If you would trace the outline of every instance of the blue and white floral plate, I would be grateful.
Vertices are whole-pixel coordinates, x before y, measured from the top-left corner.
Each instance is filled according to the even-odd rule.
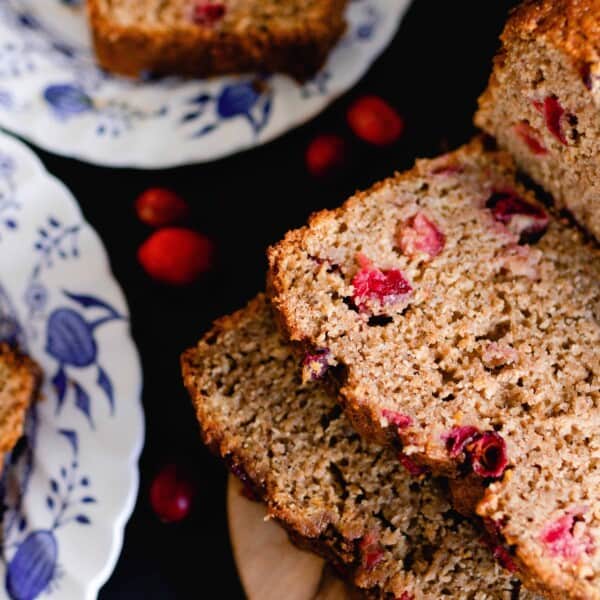
[[[338,96],[356,83],[393,37],[411,0],[351,0],[347,12],[348,30],[319,74],[303,86],[282,75],[262,78],[262,85],[256,86],[256,76],[223,77],[209,80],[187,81],[174,78],[138,83],[106,74],[95,66],[82,0],[0,0],[0,125],[52,152],[107,166],[162,168],[212,160],[264,143],[313,117]]]
[[[85,221],[75,200],[66,187],[48,173],[27,146],[0,133],[0,339],[18,343],[39,362],[44,371],[43,399],[29,413],[25,437],[9,457],[2,479],[2,494],[6,507],[0,551],[0,598],[31,600],[43,596],[63,600],[87,600],[96,597],[99,588],[111,573],[121,548],[124,526],[133,508],[138,488],[137,462],[143,441],[144,423],[140,400],[142,377],[137,352],[129,332],[128,309],[123,295],[111,274],[105,251],[98,236]]]

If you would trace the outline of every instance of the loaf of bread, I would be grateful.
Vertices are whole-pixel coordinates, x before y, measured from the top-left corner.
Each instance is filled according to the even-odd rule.
[[[493,559],[492,552],[509,570],[514,568],[510,553],[490,538],[483,538],[465,519],[452,510],[435,483],[413,471],[412,477],[393,452],[367,443],[354,432],[334,399],[316,382],[301,383],[301,367],[292,349],[284,343],[262,295],[245,309],[220,320],[195,348],[188,350],[182,357],[184,381],[194,403],[205,443],[224,459],[253,495],[267,503],[269,517],[277,520],[300,546],[315,551],[333,563],[348,580],[373,598],[410,600],[469,599],[533,599],[534,595],[524,590],[510,572]]]
[[[27,409],[37,396],[41,378],[41,370],[31,359],[12,348],[6,344],[0,343],[0,470],[4,463],[4,456],[11,451],[23,433],[25,417]]]
[[[433,160],[418,161],[413,170],[385,181],[350,199],[339,209],[316,214],[307,227],[291,232],[270,251],[270,294],[284,332],[305,351],[305,378],[324,376],[328,368],[346,412],[359,432],[380,442],[402,447],[413,462],[455,480],[452,485],[457,508],[483,516],[490,530],[510,544],[528,584],[560,597],[600,598],[600,453],[600,249],[586,240],[580,230],[554,217],[515,180],[514,166],[508,154],[486,151],[477,139],[456,152]]]
[[[198,77],[248,71],[287,73],[298,79],[305,79],[317,71],[345,29],[344,13],[348,0],[89,0],[87,4],[94,45],[98,61],[102,67],[114,73],[132,76],[148,74],[176,74]]]
[[[515,157],[519,166],[552,194],[559,208],[567,208],[583,226],[600,240],[600,0],[534,0],[523,3],[511,16],[502,35],[502,48],[496,59],[489,85],[479,102],[479,110],[475,118],[476,124],[495,137],[502,148],[509,150]]]

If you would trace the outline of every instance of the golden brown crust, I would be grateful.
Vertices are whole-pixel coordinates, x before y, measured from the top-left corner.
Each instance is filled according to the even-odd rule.
[[[11,450],[23,433],[26,411],[30,405],[37,397],[42,378],[42,373],[40,368],[33,360],[6,344],[0,344],[0,453],[4,455]]]
[[[347,0],[329,0],[325,3],[321,18],[312,22],[310,27],[282,29],[263,27],[247,28],[241,31],[235,29],[221,30],[191,25],[159,30],[141,26],[125,26],[113,21],[101,6],[101,0],[89,0],[87,4],[94,46],[99,63],[106,70],[120,74],[135,77],[146,74],[176,74],[195,77],[201,77],[250,71],[287,73],[300,80],[306,79],[321,67],[330,51],[345,30],[344,11]]]
[[[569,56],[579,66],[598,62],[600,55],[600,0],[530,0],[519,6],[511,16],[501,37],[502,41],[506,44],[513,38],[545,40]]]
[[[475,124],[496,138],[500,147],[511,152],[520,168],[552,195],[556,207],[569,211],[582,227],[600,240],[599,190],[597,174],[600,163],[598,144],[600,125],[600,0],[537,0],[525,2],[513,13],[501,35],[502,47],[494,60],[494,66],[487,88],[479,99],[479,109],[474,118]],[[554,106],[556,123],[552,123],[545,106]]]

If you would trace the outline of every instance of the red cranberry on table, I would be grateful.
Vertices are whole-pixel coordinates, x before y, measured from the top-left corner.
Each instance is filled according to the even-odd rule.
[[[187,517],[190,512],[196,493],[196,484],[185,469],[175,464],[168,464],[157,473],[150,487],[150,501],[152,508],[161,521],[168,523],[178,522]]]
[[[181,223],[189,217],[190,210],[188,205],[177,193],[165,188],[156,187],[145,190],[136,200],[135,207],[138,218],[147,225],[157,228]]]
[[[404,121],[395,109],[383,99],[377,96],[365,96],[355,101],[350,107],[347,114],[348,123],[354,134],[362,140],[377,146],[389,146],[398,140],[404,131]]]
[[[344,164],[346,150],[344,140],[339,136],[332,134],[324,134],[316,137],[311,141],[307,148],[305,158],[307,169],[311,175],[320,177],[332,174]]]
[[[206,237],[190,229],[172,227],[162,229],[152,234],[142,245],[138,251],[138,259],[145,271],[154,279],[160,282],[172,285],[186,285],[192,283],[201,275],[209,270],[212,264],[214,252],[213,243]]]

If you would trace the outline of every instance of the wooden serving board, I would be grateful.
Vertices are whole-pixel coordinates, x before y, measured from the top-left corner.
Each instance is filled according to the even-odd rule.
[[[355,596],[338,578],[334,576],[323,560],[310,553],[299,550],[290,543],[284,530],[273,522],[265,520],[266,512],[263,504],[246,499],[241,493],[242,488],[237,478],[230,476],[228,481],[227,506],[229,529],[235,560],[248,600],[341,600],[346,600]]]

